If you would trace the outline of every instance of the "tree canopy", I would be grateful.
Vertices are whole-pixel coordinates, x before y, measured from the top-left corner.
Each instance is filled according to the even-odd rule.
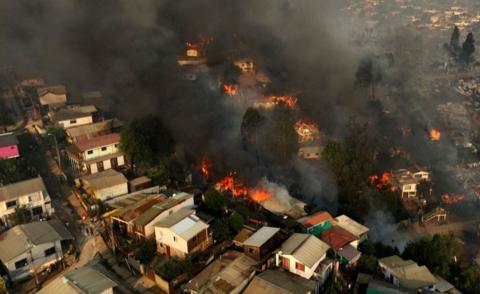
[[[460,48],[460,32],[458,26],[455,26],[452,32],[452,33],[450,41],[450,48],[453,50],[459,50]]]
[[[255,108],[249,107],[245,113],[242,120],[241,127],[241,137],[244,148],[248,149],[252,145],[258,144],[257,139],[256,141],[259,130],[259,126],[260,128],[265,122],[266,118]]]
[[[204,204],[206,209],[211,212],[216,214],[220,213],[222,209],[225,204],[225,199],[223,195],[216,190],[214,189],[210,189],[205,192],[204,197]]]
[[[471,62],[473,57],[473,53],[475,52],[475,42],[472,31],[467,36],[467,37],[462,46],[462,51],[463,61],[467,64]]]
[[[127,124],[122,130],[121,135],[121,141],[120,146],[122,150],[126,152],[130,160],[135,164],[139,164],[149,166],[159,161],[158,160],[170,155],[172,151],[174,142],[173,137],[163,124],[161,120],[155,116],[150,115],[134,119]]]
[[[292,109],[282,103],[275,106],[272,116],[272,125],[269,138],[269,150],[274,159],[279,162],[284,162],[288,160],[297,153],[299,147],[298,136],[294,128],[295,118],[295,114]]]

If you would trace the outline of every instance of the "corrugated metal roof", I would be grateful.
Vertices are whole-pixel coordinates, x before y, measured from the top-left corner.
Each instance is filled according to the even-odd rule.
[[[436,284],[438,281],[429,270],[426,266],[420,266],[415,262],[411,260],[404,260],[398,256],[394,255],[389,257],[379,259],[379,264],[387,268],[387,270],[393,274],[399,281],[401,286],[410,289],[415,289]]]
[[[85,177],[81,180],[85,181],[88,187],[94,190],[99,190],[118,185],[128,183],[128,181],[123,174],[112,169],[109,169],[101,172],[99,172]]]
[[[312,280],[308,280],[297,275],[295,275],[289,272],[277,269],[273,270],[270,269],[256,276],[245,290],[243,294],[259,294],[257,293],[266,294],[307,294],[312,292],[316,287],[316,282]]]
[[[298,260],[307,266],[312,267],[316,263],[321,260],[326,253],[329,248],[327,244],[316,237],[312,235],[308,234],[303,234],[295,233],[286,241],[282,244],[281,248],[282,254],[291,255]]]
[[[0,187],[0,200],[4,201],[5,200],[15,199],[19,197],[29,195],[41,191],[47,191],[42,178],[39,176],[35,178],[15,183],[7,185]]]
[[[113,128],[120,127],[122,124],[122,122],[116,119],[105,120],[100,122],[68,128],[66,131],[69,136],[74,138],[83,136],[85,140],[93,137],[102,132],[107,133]]]
[[[352,234],[358,237],[368,232],[370,230],[366,227],[345,215],[341,215],[341,216],[336,217],[336,225],[346,230]]]
[[[281,229],[277,228],[264,226],[247,239],[243,244],[247,246],[253,246],[260,247],[276,234]]]

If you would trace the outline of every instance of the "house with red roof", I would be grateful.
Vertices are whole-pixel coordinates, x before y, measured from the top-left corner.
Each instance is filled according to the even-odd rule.
[[[112,133],[77,142],[68,148],[67,149],[67,154],[74,172],[82,174],[95,174],[95,173],[110,169],[116,169],[125,166],[125,154],[119,149],[120,141],[120,133]]]
[[[0,134],[0,159],[5,159],[16,158],[20,156],[19,147],[19,143],[16,137],[13,133],[3,133],[5,134]]]
[[[334,226],[322,232],[320,235],[321,240],[328,244],[338,255],[342,264],[348,264],[346,265],[354,264],[360,258],[361,254],[357,249],[359,242],[359,238],[353,234],[339,226]]]
[[[325,211],[321,211],[301,218],[297,220],[304,228],[305,232],[317,236],[324,231],[332,227],[335,223],[334,219],[329,212]]]

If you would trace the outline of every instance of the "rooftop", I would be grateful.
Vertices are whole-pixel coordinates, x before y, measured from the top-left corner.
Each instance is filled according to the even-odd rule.
[[[325,242],[331,247],[335,250],[338,250],[348,245],[359,238],[341,227],[335,226],[322,232],[320,238]]]
[[[329,220],[333,223],[334,221],[333,217],[331,216],[329,212],[325,211],[321,211],[310,215],[306,216],[299,219],[298,221],[306,227],[311,227]]]
[[[195,236],[202,231],[208,228],[208,225],[201,220],[194,214],[194,210],[187,208],[183,208],[160,221],[155,224],[156,227],[160,227],[169,228],[173,232],[185,240],[189,240]]]
[[[18,225],[0,235],[0,260],[6,262],[31,249],[33,246],[60,240],[73,240],[74,238],[61,222],[60,220],[54,219],[49,221],[43,221],[28,223],[29,224]]]
[[[140,176],[142,177],[138,177],[129,181],[131,185],[135,186],[150,183],[152,181],[149,177],[145,176]]]
[[[99,190],[119,185],[124,184],[129,182],[123,174],[112,169],[109,169],[104,171],[84,177],[82,180],[86,182],[88,187],[94,190]]]
[[[112,128],[117,128],[122,126],[122,122],[116,119],[105,120],[100,122],[84,125],[72,127],[67,129],[66,132],[69,136],[74,138],[79,141],[87,140],[97,136],[104,135],[110,132]]]
[[[429,270],[426,266],[418,266],[418,264],[412,260],[404,260],[398,256],[394,255],[394,256],[387,257],[379,259],[379,264],[384,267],[396,277],[397,277],[400,282],[400,285],[408,289],[415,289],[436,284],[438,281]]]
[[[278,228],[264,226],[248,238],[243,244],[243,245],[248,246],[252,246],[259,247],[261,246],[269,240],[276,234],[281,230]]]
[[[67,120],[79,118],[86,117],[90,116],[98,110],[92,105],[74,105],[76,106],[72,106],[65,108],[59,109],[58,111],[51,113],[51,117],[53,121],[57,122]]]
[[[329,248],[327,244],[314,236],[309,234],[305,234],[295,233],[288,239],[282,244],[281,249],[282,254],[291,255],[301,262],[307,266],[311,268],[312,267],[323,258]]]
[[[3,133],[5,134],[0,134],[0,147],[3,147],[13,145],[17,145],[19,144],[18,140],[14,134],[12,133]]]
[[[256,262],[252,259],[244,254],[240,254],[234,261],[229,264],[224,268],[213,276],[210,280],[206,293],[230,293],[249,279],[250,276],[254,273],[255,269]]]
[[[256,276],[248,286],[243,293],[246,294],[255,294],[259,293],[266,294],[307,294],[312,292],[316,288],[316,284],[313,280],[308,280],[299,276],[283,270],[275,269],[276,270],[269,269]]]
[[[39,97],[40,97],[48,93],[58,94],[58,95],[67,93],[66,87],[63,85],[53,85],[49,86],[39,87],[37,89],[37,93]]]
[[[176,206],[185,201],[193,198],[193,195],[185,193],[179,193],[160,202],[154,205],[149,209],[142,214],[137,217],[133,222],[138,225],[142,226],[147,224],[151,221],[157,216],[161,213],[171,208]]]
[[[41,191],[46,191],[46,188],[42,178],[39,175],[38,177],[31,179],[18,182],[0,187],[0,201],[10,200],[11,199],[15,199],[19,197],[29,195]]]
[[[334,219],[336,220],[336,225],[344,229],[354,235],[358,237],[366,233],[368,233],[369,229],[356,221],[345,215],[340,215],[342,216],[338,216]]]
[[[113,134],[109,134],[96,137],[78,142],[71,147],[73,147],[79,151],[82,152],[92,149],[101,147],[118,143],[120,142],[120,134],[118,133],[111,133]]]
[[[61,85],[53,85],[55,86],[51,86],[41,87],[37,88],[37,94],[39,98],[40,102],[41,106],[42,105],[61,104],[66,103],[66,96],[67,92],[65,86]],[[56,95],[62,95],[60,96],[44,96],[50,93]]]

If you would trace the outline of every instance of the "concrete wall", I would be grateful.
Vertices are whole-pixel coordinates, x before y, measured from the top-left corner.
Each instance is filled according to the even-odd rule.
[[[319,266],[320,262],[326,258],[326,254],[323,255],[321,259],[310,268],[305,265],[305,270],[303,271],[296,269],[296,263],[298,262],[302,263],[301,262],[297,260],[291,255],[284,255],[280,252],[276,254],[276,266],[284,268],[283,265],[282,259],[284,258],[288,258],[289,260],[289,267],[287,270],[294,274],[298,275],[307,279],[310,279],[313,275],[318,266]]]
[[[7,209],[6,202],[12,201],[16,199],[12,199],[5,201],[0,201],[0,218],[7,222],[7,216],[15,211],[15,207],[24,206],[30,210],[35,207],[42,206],[43,214],[50,215],[54,212],[53,211],[50,203],[48,206],[45,202],[50,202],[51,200],[47,192],[48,191],[37,191],[37,192],[16,198],[17,202],[17,205],[13,207]]]
[[[108,187],[103,189],[94,191],[94,197],[98,199],[104,201],[110,198],[111,198],[125,194],[128,194],[128,183],[124,183],[112,187]]]
[[[83,154],[83,159],[88,160],[108,155],[116,153],[120,151],[119,148],[119,142],[116,143],[104,146],[98,148],[94,148],[89,150],[86,150]],[[92,151],[91,152],[91,153],[88,152]],[[101,150],[104,149],[106,150]]]
[[[119,167],[125,165],[125,159],[124,155],[121,155],[117,157],[117,163]],[[97,163],[96,162],[90,164],[90,173],[93,174],[99,172],[97,167]],[[104,171],[105,170],[112,168],[111,163],[111,159],[107,159],[109,160],[103,160]],[[84,170],[87,170],[87,168],[85,165]]]
[[[58,121],[58,124],[62,127],[66,129],[72,127],[89,124],[93,123],[93,120],[92,115],[89,115],[89,116],[78,118],[70,120],[66,120]]]

